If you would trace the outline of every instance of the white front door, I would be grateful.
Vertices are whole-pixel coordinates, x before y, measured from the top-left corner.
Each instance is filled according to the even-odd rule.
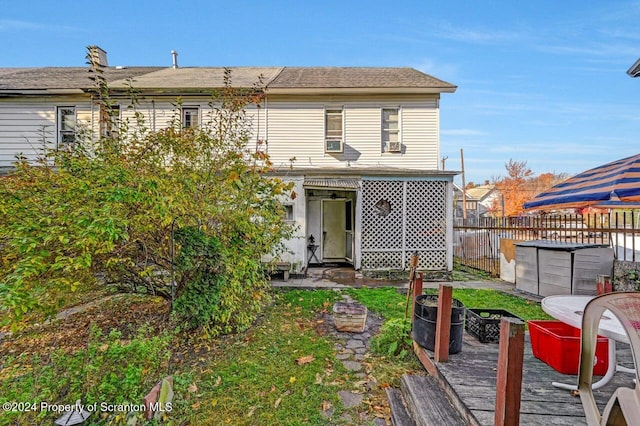
[[[344,260],[346,256],[346,230],[345,199],[340,200],[322,200],[322,229],[323,233],[322,250],[322,254],[323,260]]]

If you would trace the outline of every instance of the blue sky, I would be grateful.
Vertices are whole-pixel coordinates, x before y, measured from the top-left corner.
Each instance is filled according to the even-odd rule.
[[[0,67],[27,66],[84,66],[85,46],[96,43],[107,51],[110,65],[171,65],[171,49],[178,51],[180,66],[289,66],[410,66],[459,86],[455,94],[443,94],[441,101],[441,156],[447,156],[446,169],[461,170],[460,149],[464,150],[465,180],[479,183],[506,175],[504,164],[510,160],[523,161],[537,174],[551,172],[573,174],[639,152],[640,118],[640,78],[632,79],[625,72],[640,56],[640,1],[545,0],[533,1],[346,1],[197,1],[122,1],[94,2],[27,0],[20,2],[4,2],[0,16]]]

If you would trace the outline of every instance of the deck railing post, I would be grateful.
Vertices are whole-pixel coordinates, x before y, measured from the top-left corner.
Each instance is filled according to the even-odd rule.
[[[521,320],[502,316],[500,326],[499,356],[498,358],[496,388],[496,401],[494,422],[495,426],[519,426],[521,395],[524,352],[524,335],[525,325]]]
[[[452,286],[448,284],[441,284],[439,288],[438,303],[438,307],[436,325],[435,345],[434,358],[435,362],[448,362],[452,306]]]
[[[414,316],[415,308],[415,298],[423,293],[423,272],[416,272],[414,279],[413,288],[413,292],[411,300],[411,310],[410,308],[411,316],[411,322],[413,326],[415,314]]]

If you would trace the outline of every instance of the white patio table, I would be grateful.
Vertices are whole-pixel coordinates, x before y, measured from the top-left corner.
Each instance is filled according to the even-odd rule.
[[[593,383],[593,389],[598,389],[608,383],[611,379],[616,371],[620,371],[630,373],[635,373],[635,370],[624,367],[617,364],[616,353],[616,341],[630,343],[622,325],[619,321],[608,309],[603,315],[599,323],[599,334],[608,338],[608,365],[606,373],[599,381]],[[596,296],[574,295],[558,295],[545,297],[541,303],[542,309],[551,316],[571,326],[581,329],[583,314],[586,304]],[[577,385],[571,385],[563,383],[553,382],[553,386],[572,390],[577,389]]]

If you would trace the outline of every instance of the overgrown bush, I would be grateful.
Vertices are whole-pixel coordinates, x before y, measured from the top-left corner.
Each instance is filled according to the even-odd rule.
[[[133,122],[123,121],[117,131],[107,132],[96,141],[81,131],[73,144],[56,151],[48,151],[36,167],[19,160],[15,172],[0,181],[0,221],[3,225],[0,237],[0,314],[15,324],[34,309],[54,311],[63,297],[81,285],[109,285],[121,291],[158,295],[168,299],[175,297],[179,312],[195,326],[205,321],[213,332],[231,331],[248,325],[268,295],[260,260],[264,254],[277,254],[283,240],[291,235],[291,226],[285,222],[280,199],[288,194],[291,186],[267,175],[272,165],[260,142],[250,149],[251,129],[243,108],[249,103],[260,103],[263,93],[259,87],[241,91],[231,87],[231,76],[227,71],[225,88],[212,94],[207,120],[198,128],[183,128],[180,119],[180,99],[176,103],[176,116],[169,128],[152,132],[147,127],[132,90],[129,108],[135,112]],[[110,90],[98,65],[91,63],[99,109],[107,120],[112,116]],[[193,225],[200,231],[197,253],[181,252],[197,248],[182,247],[180,229]],[[215,269],[214,277],[208,277],[207,267]],[[181,258],[179,268],[173,268],[175,258]]]

